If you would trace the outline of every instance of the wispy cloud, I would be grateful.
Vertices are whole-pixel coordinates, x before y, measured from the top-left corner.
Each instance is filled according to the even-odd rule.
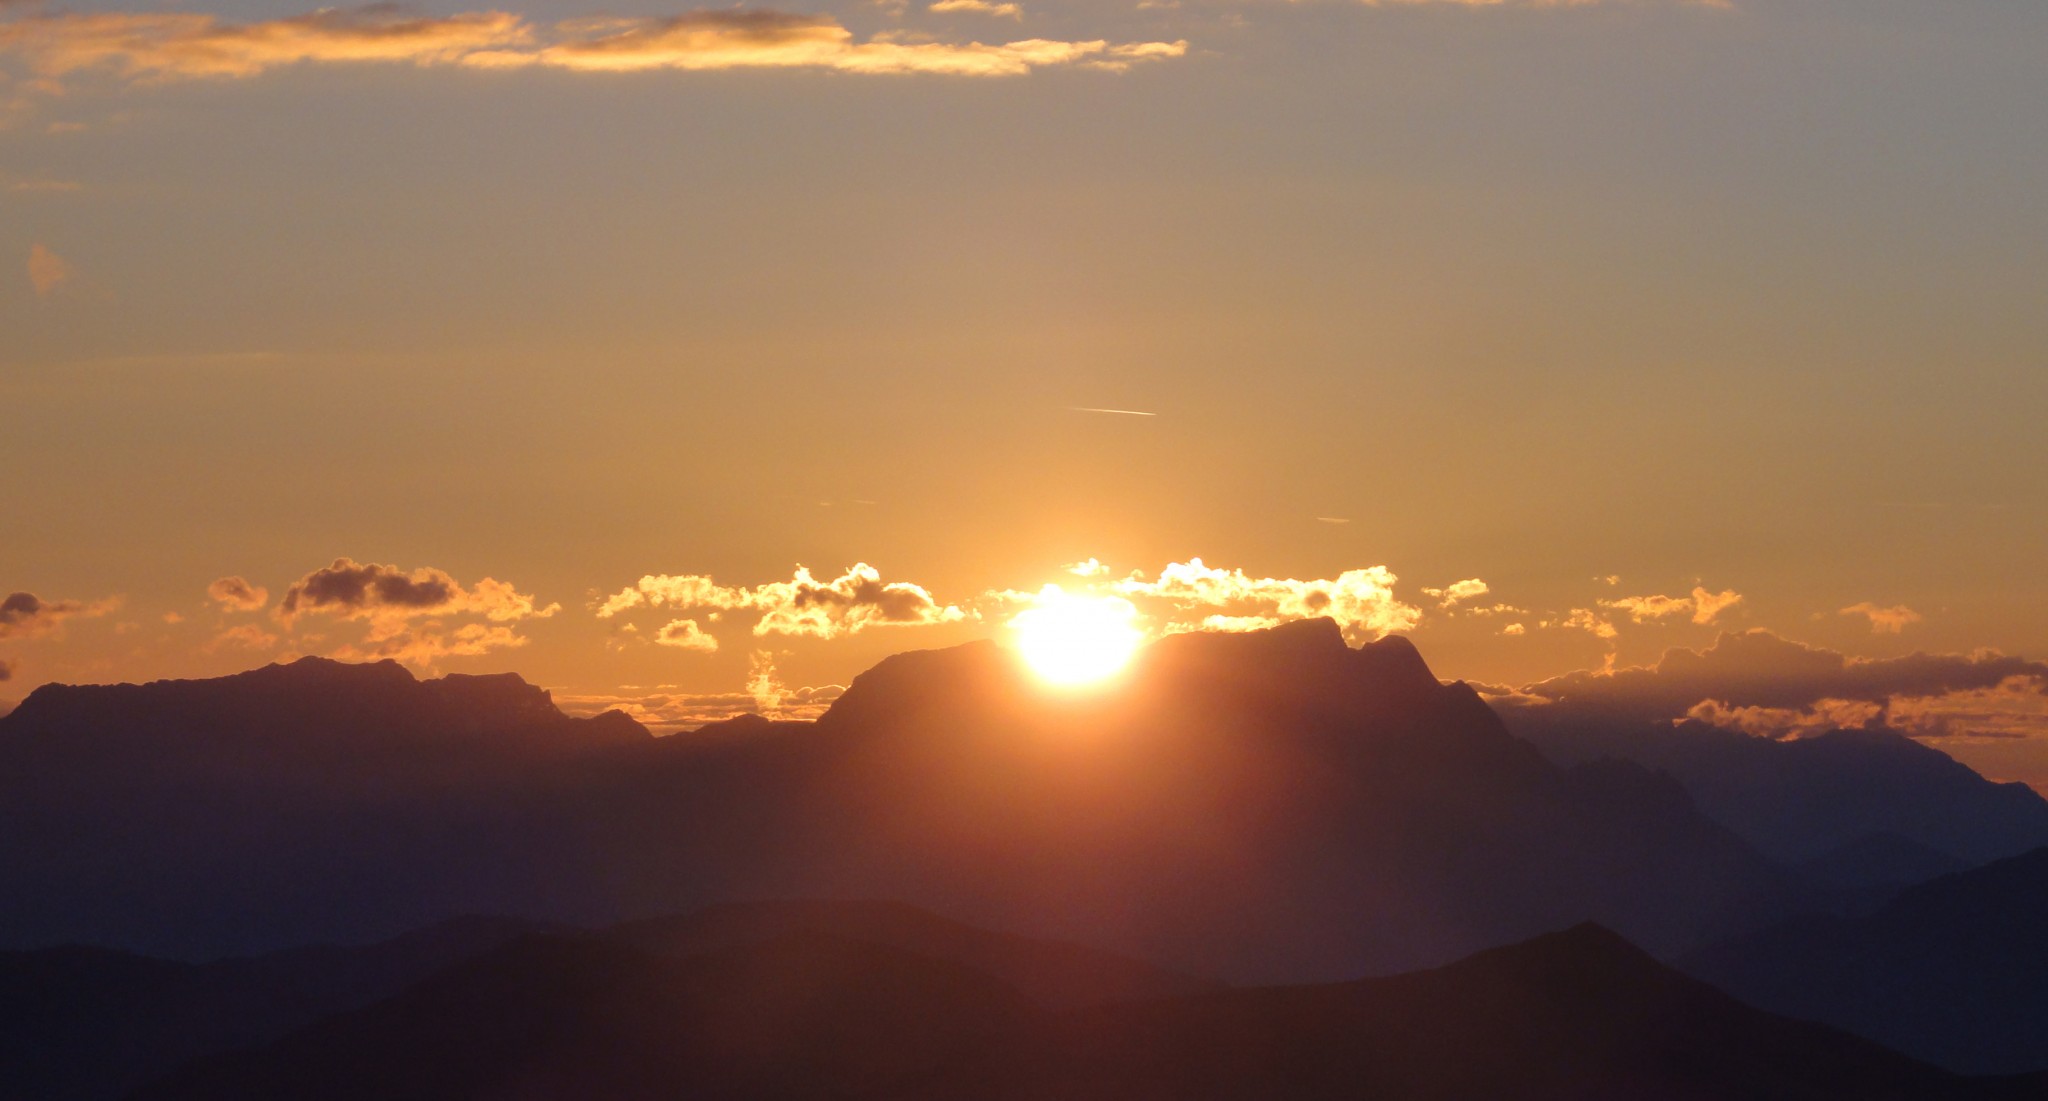
[[[1906,626],[1923,621],[1921,614],[1904,605],[1885,607],[1867,601],[1840,609],[1839,614],[1846,616],[1863,616],[1869,621],[1873,634],[1901,634]]]
[[[141,83],[197,78],[247,78],[293,64],[376,63],[499,69],[535,66],[589,72],[763,68],[822,69],[864,74],[1021,75],[1042,67],[1079,65],[1114,70],[1186,54],[1186,42],[1028,39],[1001,43],[929,41],[886,32],[863,40],[831,16],[743,8],[706,10],[656,17],[587,17],[540,26],[516,12],[483,11],[441,16],[405,16],[384,4],[242,23],[199,12],[119,12],[31,15],[0,24],[0,58],[13,58],[46,81],[94,71]]]
[[[1688,596],[1651,595],[1627,597],[1598,601],[1602,607],[1625,612],[1637,623],[1677,616],[1683,616],[1700,625],[1712,624],[1722,612],[1740,602],[1743,596],[1732,589],[1716,593],[1701,587],[1695,587]]]

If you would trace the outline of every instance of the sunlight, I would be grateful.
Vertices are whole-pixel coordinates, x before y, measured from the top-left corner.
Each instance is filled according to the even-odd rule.
[[[1126,667],[1145,636],[1135,624],[1136,608],[1123,598],[1075,596],[1049,583],[1037,594],[1033,606],[1019,613],[1008,624],[1016,633],[1016,647],[1036,677],[1058,686],[1082,685],[1106,679]]]

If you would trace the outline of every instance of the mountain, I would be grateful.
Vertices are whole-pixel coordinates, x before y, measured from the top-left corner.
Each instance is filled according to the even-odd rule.
[[[874,901],[803,901],[724,903],[691,914],[629,922],[604,931],[608,939],[662,955],[683,958],[803,935],[837,937],[876,945],[966,967],[1005,983],[1038,1005],[1061,1008],[1167,996],[1213,988],[1214,982],[1163,970],[1137,960],[1072,943],[1039,940],[962,924],[902,903]]]
[[[1040,941],[964,925],[900,903],[784,901],[717,906],[698,913],[638,921],[597,932],[497,918],[464,918],[374,945],[311,947],[199,965],[164,961],[111,950],[75,947],[0,953],[0,1083],[43,1101],[94,1101],[114,1098],[205,1056],[261,1046],[321,1020],[395,995],[423,979],[533,933],[602,941],[675,959],[703,956],[800,937],[837,938],[967,967],[1003,982],[1036,1004],[1062,1008],[1212,989],[1214,984],[1078,945]]]
[[[1797,870],[1807,881],[1846,890],[1870,889],[1887,898],[1903,888],[1966,870],[1970,864],[1895,833],[1876,833],[1860,837],[1798,866]]]
[[[537,787],[579,758],[648,749],[653,737],[621,713],[570,719],[542,691],[513,675],[455,676],[421,682],[392,662],[358,665],[311,658],[217,679],[100,686],[44,685],[0,721],[0,948],[89,943],[190,960],[300,944],[374,941],[466,913],[508,913],[596,922],[612,916],[589,903],[604,891],[580,872],[581,840],[529,813]]]
[[[325,1022],[256,1052],[203,1062],[139,1096],[227,1101],[264,1098],[453,1101],[469,1098],[605,1098],[609,1101],[685,1097],[771,1098],[889,1096],[964,1059],[974,1058],[1027,1023],[1034,1009],[1020,994],[971,970],[875,945],[812,934],[799,934],[704,956],[668,959],[606,940],[531,937],[445,973],[372,1008]]]
[[[1225,1099],[1410,1098],[1955,1099],[2037,1096],[2045,1082],[1965,1080],[1825,1027],[1770,1016],[1671,971],[1600,927],[1582,926],[1427,972],[1337,985],[1223,991],[1063,1011],[1045,1010],[974,970],[877,945],[806,933],[677,961],[606,942],[534,936],[453,969],[373,1007],[322,1023],[254,1052],[208,1060],[141,1094],[151,1099],[381,1099],[746,1097],[763,1098]]]
[[[1758,737],[1696,721],[1654,723],[1620,719],[1566,702],[1551,706],[1501,708],[1509,728],[1566,766],[1607,756],[1632,761],[1675,776],[1704,812],[1776,860],[1802,864],[1874,835],[1891,835],[1966,864],[1981,864],[2048,844],[2048,800],[2023,783],[1994,783],[1934,748],[1885,728],[1845,729],[1789,740]]]
[[[984,926],[1105,947],[1186,972],[1257,981],[1297,981],[1409,970],[1591,918],[1662,954],[1689,950],[1810,905],[1787,874],[1698,811],[1675,781],[1616,761],[1562,769],[1510,733],[1469,686],[1440,684],[1405,638],[1348,647],[1333,622],[1319,619],[1248,634],[1175,635],[1148,648],[1114,687],[1073,693],[1044,688],[1009,651],[986,643],[893,656],[862,675],[817,723],[734,723],[704,735],[654,739],[620,715],[573,721],[516,676],[415,681],[397,666],[301,662],[216,681],[38,690],[0,725],[0,946],[84,941],[189,959],[297,943],[374,941],[460,913],[489,912],[589,926],[764,898],[898,898]]]
[[[2011,1073],[2048,1068],[2048,877],[2048,847],[2027,854],[1935,880],[1904,891],[1875,914],[1856,919],[1809,917],[1729,941],[1684,958],[1683,969],[1752,1003],[1785,1014],[1829,1023],[1945,1067],[1970,1073]]]
[[[458,962],[481,955],[536,929],[528,923],[469,917],[380,944],[357,947],[314,947],[204,964],[163,961],[108,949],[71,947],[0,953],[0,1078],[12,1095],[54,1101],[113,1099],[198,1057],[267,1043],[329,1015],[374,1003]]]

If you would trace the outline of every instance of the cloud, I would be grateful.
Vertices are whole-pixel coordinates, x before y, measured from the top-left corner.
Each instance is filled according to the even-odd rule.
[[[1464,601],[1486,595],[1491,590],[1484,580],[1474,578],[1453,583],[1443,588],[1426,588],[1421,591],[1426,595],[1438,599],[1440,608],[1449,609]]]
[[[0,24],[0,57],[13,56],[46,81],[92,70],[135,83],[197,78],[247,78],[288,65],[373,62],[494,69],[540,66],[586,72],[760,68],[807,68],[866,74],[1021,75],[1039,67],[1080,64],[1109,70],[1186,54],[1186,43],[1026,40],[997,44],[914,41],[885,34],[862,40],[830,16],[740,8],[697,11],[661,17],[589,17],[560,21],[542,30],[520,15],[498,10],[441,16],[406,16],[382,4],[238,24],[204,13],[166,12],[38,15]]]
[[[1885,712],[1882,706],[1868,701],[1824,699],[1807,708],[1731,707],[1719,700],[1704,700],[1687,711],[1686,718],[1759,737],[1792,738],[1844,728],[1860,728],[1880,720]]]
[[[751,632],[758,637],[775,634],[830,639],[880,626],[919,626],[960,621],[966,616],[957,606],[939,604],[923,586],[907,582],[883,582],[877,568],[858,562],[837,577],[820,581],[807,567],[797,566],[791,580],[748,587],[723,586],[706,575],[646,575],[636,585],[605,598],[595,610],[599,618],[611,618],[639,606],[759,613]]]
[[[1741,594],[1729,589],[1716,594],[1701,587],[1695,587],[1689,596],[1677,597],[1662,595],[1638,596],[1599,601],[1600,606],[1626,612],[1636,623],[1682,615],[1690,618],[1693,623],[1703,625],[1711,624],[1721,612],[1743,600]]]
[[[280,599],[272,615],[289,628],[305,615],[317,614],[369,624],[363,639],[332,651],[332,656],[345,660],[393,660],[429,670],[442,658],[475,656],[524,645],[529,641],[510,624],[530,618],[547,618],[559,610],[559,605],[538,606],[534,596],[519,593],[512,585],[487,577],[468,587],[461,584],[444,571],[430,567],[407,571],[391,565],[358,563],[344,556],[296,581]],[[449,618],[476,617],[483,621],[450,625]]]
[[[1493,691],[1495,702],[1511,710],[1540,707],[1548,723],[1587,722],[1664,723],[1689,717],[1762,736],[1791,737],[1835,726],[1881,722],[1918,737],[2003,737],[2048,735],[2048,664],[1988,651],[1966,654],[1914,654],[1898,658],[1862,659],[1788,640],[1762,629],[1723,634],[1707,650],[1671,649],[1653,666],[1571,673],[1510,692]]]
[[[377,5],[348,9],[326,9],[287,18],[243,24],[230,23],[210,14],[176,12],[63,14],[31,17],[0,25],[0,52],[23,58],[33,73],[54,78],[86,70],[105,69],[129,80],[254,76],[283,65],[325,62],[400,62],[422,65],[452,63],[477,50],[514,46],[531,41],[534,34],[523,18],[506,12],[467,13],[440,18],[402,16],[391,6]]]
[[[267,650],[279,643],[279,636],[266,630],[256,623],[245,623],[220,631],[204,648],[205,652],[214,653],[226,648],[237,648],[255,650]]]
[[[345,619],[401,619],[427,615],[478,614],[498,623],[553,615],[559,605],[537,608],[533,596],[518,593],[512,586],[487,577],[467,589],[444,571],[428,567],[408,572],[393,566],[370,563],[361,565],[344,556],[296,581],[281,598],[276,612],[281,621],[289,623],[302,614],[317,612]]]
[[[1210,613],[1194,623],[1169,624],[1167,631],[1204,628],[1198,625],[1213,622],[1222,625],[1212,629],[1249,629],[1286,620],[1326,617],[1334,619],[1355,642],[1413,628],[1421,619],[1421,611],[1394,598],[1395,575],[1382,566],[1351,570],[1329,579],[1253,578],[1240,569],[1212,569],[1197,556],[1184,563],[1169,563],[1154,581],[1135,575],[1113,584],[1112,591],[1129,599],[1160,601],[1183,613]]]
[[[659,645],[701,652],[715,652],[718,648],[717,640],[703,631],[695,619],[676,619],[661,627],[653,639]]]
[[[40,243],[31,245],[27,261],[27,273],[38,297],[48,297],[72,279],[73,274],[69,263]],[[0,33],[4,33],[4,26],[0,26]]]
[[[89,603],[72,600],[44,601],[29,592],[13,592],[0,601],[0,638],[40,638],[56,633],[67,619],[78,617],[90,618],[107,614],[119,606],[119,597]]]
[[[538,65],[587,72],[622,72],[667,69],[811,68],[861,74],[933,74],[963,76],[1017,76],[1042,67],[1081,64],[1118,71],[1140,62],[1184,56],[1186,42],[1109,43],[1105,40],[1073,41],[1031,39],[999,44],[922,41],[885,34],[861,41],[830,16],[739,9],[695,12],[669,17],[584,19],[556,24],[556,43],[538,49],[486,50],[466,55],[462,63],[475,67],[506,68]]]
[[[1868,601],[1840,609],[1839,614],[1847,616],[1860,615],[1868,618],[1873,634],[1899,634],[1910,624],[1921,622],[1923,618],[1920,614],[1902,604],[1885,608]]]
[[[1590,609],[1574,608],[1562,620],[1538,622],[1540,627],[1548,628],[1552,627],[1584,630],[1603,640],[1613,640],[1620,634],[1610,621]]]
[[[238,575],[220,578],[211,583],[207,590],[209,598],[229,611],[250,612],[259,610],[267,604],[269,597],[268,590],[261,586],[255,585]]]
[[[4,682],[12,679],[16,667],[14,663],[0,658],[0,682]]]
[[[1353,0],[1362,6],[1377,8],[1431,7],[1458,8],[1483,8],[1509,10],[1561,10],[1613,6],[1633,6],[1657,2],[1657,0]],[[1670,6],[1733,10],[1732,0],[1662,0]]]
[[[1022,21],[1024,9],[1018,3],[1004,2],[991,2],[987,0],[936,0],[929,4],[927,10],[936,13],[969,13],[1001,18],[1008,18]]]
[[[590,716],[611,709],[621,710],[658,733],[671,733],[752,713],[780,721],[805,721],[817,719],[846,689],[840,685],[790,687],[781,681],[771,654],[757,651],[751,658],[748,682],[744,690],[722,693],[685,693],[669,690],[637,691],[626,689],[614,694],[574,694],[555,692],[552,698],[567,713]]]

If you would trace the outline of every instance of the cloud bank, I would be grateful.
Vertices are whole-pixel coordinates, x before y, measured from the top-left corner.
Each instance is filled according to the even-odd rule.
[[[1541,708],[1548,723],[1667,723],[1688,718],[1762,737],[1796,737],[1830,729],[1881,724],[1919,738],[2048,737],[2048,664],[1988,651],[1966,654],[1914,654],[1899,658],[1862,659],[1798,643],[1761,629],[1723,635],[1707,650],[1671,649],[1653,666],[1571,673],[1513,691],[1493,690],[1494,703],[1509,708]]]

